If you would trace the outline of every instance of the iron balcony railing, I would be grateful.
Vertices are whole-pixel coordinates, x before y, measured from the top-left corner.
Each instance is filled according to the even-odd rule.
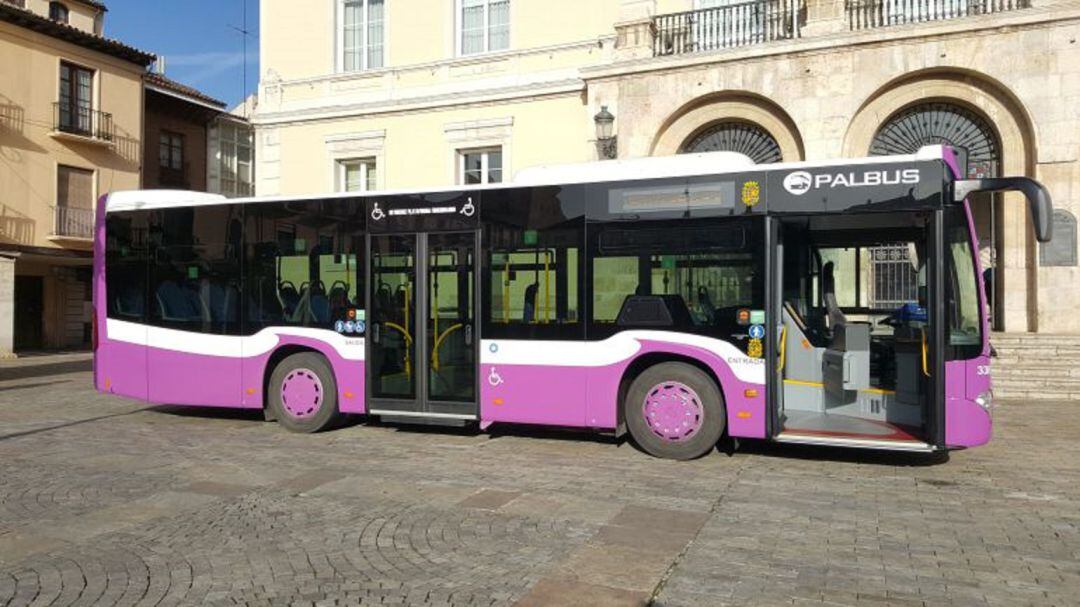
[[[653,56],[663,56],[702,52],[800,37],[799,30],[805,15],[803,0],[756,0],[749,2],[656,16],[653,20],[654,36]]]
[[[846,0],[846,10],[850,30],[860,30],[922,22],[944,20],[1030,8],[1030,0]]]
[[[91,239],[93,235],[94,223],[94,213],[93,209],[62,206],[55,206],[54,211],[54,235],[58,236]]]
[[[113,142],[115,133],[112,114],[92,109],[72,103],[57,102],[53,104],[54,110],[54,127],[56,131],[90,138],[108,142]]]

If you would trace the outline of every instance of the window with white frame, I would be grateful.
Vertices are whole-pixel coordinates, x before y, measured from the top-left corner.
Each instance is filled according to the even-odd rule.
[[[339,0],[339,25],[338,29],[339,47],[341,55],[339,64],[342,71],[348,72],[375,69],[384,67],[385,32],[385,0]]]
[[[249,196],[253,194],[253,137],[252,130],[247,127],[223,121],[219,124],[220,156],[221,194],[230,197]]]
[[[367,158],[363,159],[338,160],[338,190],[344,192],[357,192],[372,191],[377,189],[377,168],[375,158]]]
[[[501,148],[489,148],[485,149],[459,150],[459,183],[465,185],[476,184],[499,183],[503,181],[503,160]]]
[[[467,55],[505,50],[509,48],[510,10],[510,0],[459,0],[458,26],[459,52],[463,55]]]

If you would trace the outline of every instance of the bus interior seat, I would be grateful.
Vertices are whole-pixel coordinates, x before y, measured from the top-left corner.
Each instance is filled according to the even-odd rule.
[[[310,287],[307,294],[310,313],[313,321],[319,324],[327,324],[330,320],[330,301],[326,292],[325,287],[321,281],[314,281]]]
[[[196,290],[187,285],[181,286],[175,281],[169,280],[160,284],[155,293],[160,315],[163,320],[183,322],[201,321],[208,317],[208,311]]]
[[[346,283],[340,280],[334,282],[331,286],[328,296],[331,318],[336,319],[343,318],[351,304],[349,297],[350,286]]]
[[[711,296],[708,290],[705,286],[699,286],[697,292],[698,302],[702,313],[709,321],[714,322],[716,317],[716,308],[711,299]]]
[[[846,323],[847,318],[839,306],[835,294],[835,267],[834,262],[830,261],[825,263],[822,269],[822,277],[821,281],[823,298],[827,311],[828,326],[830,330],[834,329],[838,324]]]
[[[870,323],[851,322],[839,307],[835,293],[834,262],[825,263],[822,269],[822,295],[828,311],[830,335],[829,344],[823,356],[823,376],[826,400],[826,407],[844,406],[856,402],[858,389],[870,388]]]
[[[625,298],[616,320],[617,326],[654,326],[677,327],[691,327],[695,325],[693,318],[685,301],[680,295],[674,294],[667,295],[630,295]]]
[[[278,293],[282,308],[286,317],[292,316],[295,312],[300,300],[300,294],[295,285],[289,281],[281,281],[278,286]]]
[[[125,284],[115,298],[115,305],[118,315],[131,318],[142,318],[144,313],[145,307],[144,293],[140,285]]]
[[[271,277],[262,276],[255,279],[256,285],[254,291],[249,291],[247,306],[247,313],[249,318],[257,323],[279,322],[283,320],[283,312],[282,303],[277,290]]]

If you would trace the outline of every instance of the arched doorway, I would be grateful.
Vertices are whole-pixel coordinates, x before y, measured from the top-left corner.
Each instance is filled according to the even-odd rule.
[[[944,101],[928,101],[909,106],[897,112],[882,124],[874,136],[869,149],[869,155],[912,154],[925,145],[947,144],[958,152],[960,167],[967,178],[995,177],[1001,173],[1001,147],[997,133],[989,121],[979,114],[961,105]],[[995,281],[999,256],[1000,228],[1000,200],[992,194],[978,194],[972,205],[980,255],[991,313],[991,325],[1000,327],[1000,294]]]
[[[783,158],[781,148],[778,142],[769,132],[757,125],[748,122],[728,120],[713,124],[700,131],[685,142],[678,153],[691,153],[725,151],[741,153],[749,157],[756,163],[760,164],[781,162]]]

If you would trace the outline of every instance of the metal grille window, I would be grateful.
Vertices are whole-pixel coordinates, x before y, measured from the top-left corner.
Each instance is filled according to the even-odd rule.
[[[782,162],[782,156],[779,144],[769,132],[759,126],[748,123],[729,121],[719,123],[705,129],[684,144],[681,153],[692,153],[722,151],[739,152],[749,157],[757,164]]]
[[[342,51],[341,70],[349,72],[380,68],[384,66],[385,30],[385,0],[341,0],[340,13],[342,19],[339,33]]]
[[[871,259],[869,305],[870,309],[890,309],[899,307],[906,303],[918,303],[918,276],[911,259],[909,247],[905,244],[890,244],[869,249]]]
[[[510,0],[459,0],[460,5],[459,16],[459,47],[461,55],[467,55],[509,49],[509,32]]]
[[[962,107],[947,103],[933,102],[915,105],[899,112],[889,119],[876,134],[870,148],[870,155],[913,154],[922,146],[943,144],[952,146],[959,153],[961,166],[965,166],[968,178],[996,177],[1000,155],[997,138],[989,124],[980,116]]]
[[[460,162],[460,183],[465,184],[475,184],[498,183],[502,182],[503,162],[501,148],[481,150],[464,150],[459,152]]]

